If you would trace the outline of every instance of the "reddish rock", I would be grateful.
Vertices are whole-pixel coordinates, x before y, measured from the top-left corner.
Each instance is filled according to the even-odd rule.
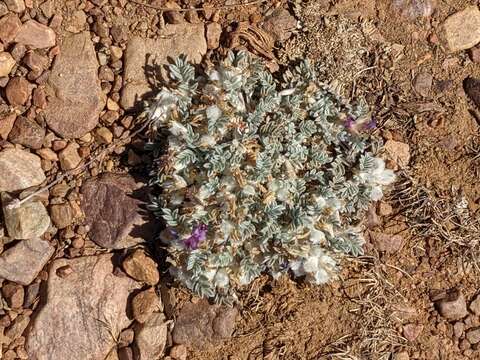
[[[134,352],[136,355],[136,359],[141,360],[147,360],[158,359],[162,357],[167,342],[168,324],[163,313],[153,313],[145,323],[141,324],[135,324],[135,343]]]
[[[14,14],[10,14],[0,18],[0,41],[6,44],[12,42],[15,38],[22,24],[18,16]]]
[[[65,138],[78,138],[90,131],[98,124],[98,116],[104,105],[105,100],[101,90],[97,74],[98,65],[94,48],[88,32],[85,32],[69,36],[62,41],[61,52],[55,59],[46,90],[50,96],[45,113],[47,123],[50,128],[59,135]]]
[[[405,168],[409,164],[410,158],[410,148],[408,144],[401,142],[393,140],[387,140],[385,144],[384,148],[386,152],[389,156],[391,160],[393,160],[397,167],[401,168]]]
[[[118,350],[118,359],[121,360],[134,360],[133,352],[131,348],[129,347],[123,347]]]
[[[15,38],[15,41],[21,44],[28,46],[33,49],[37,49],[48,48],[54,46],[56,41],[56,36],[54,31],[48,27],[34,20],[28,20],[22,25],[17,34]]]
[[[145,194],[139,197],[132,197],[133,192],[139,193],[138,186],[132,177],[124,175],[118,175],[106,173],[97,178],[86,181],[82,187],[81,192],[83,196],[81,206],[83,211],[86,215],[86,223],[90,228],[89,237],[100,246],[107,248],[116,249],[129,247],[151,238],[155,224],[151,222],[149,217],[143,212],[142,207],[148,196]]]
[[[13,113],[0,118],[0,138],[4,140],[7,140],[9,134],[12,129],[16,119],[16,115],[17,114]]]
[[[403,334],[406,339],[411,342],[413,342],[416,340],[423,330],[423,326],[422,325],[412,324],[407,324],[403,326]]]
[[[4,0],[5,3],[10,11],[17,13],[21,13],[25,11],[25,4],[24,0]]]
[[[394,235],[383,233],[374,232],[370,232],[370,237],[374,246],[378,251],[385,252],[389,254],[392,254],[398,251],[402,248],[404,241],[403,237],[400,235]]]
[[[184,345],[176,345],[171,348],[169,353],[170,357],[176,360],[187,360],[187,354],[188,356],[187,347]]]
[[[56,249],[46,241],[36,238],[27,240],[22,240],[12,247],[10,248],[0,255],[0,277],[4,278],[23,285],[29,285],[34,280],[51,257]]]
[[[25,295],[23,287],[14,283],[8,283],[2,285],[2,293],[4,297],[7,301],[8,306],[14,309],[18,309],[22,308],[24,301],[24,295]]]
[[[215,49],[219,47],[220,43],[220,39],[222,32],[222,28],[220,24],[216,23],[210,23],[206,25],[206,32],[207,48],[210,49]]]
[[[19,77],[13,77],[8,83],[6,89],[6,95],[7,99],[11,105],[16,106],[25,105],[30,95],[31,91],[31,87],[29,82],[25,78]]]
[[[470,99],[474,103],[476,107],[480,109],[480,80],[476,78],[468,77],[463,82],[463,87],[465,92]]]
[[[210,305],[207,300],[202,300],[196,304],[188,303],[183,306],[177,319],[172,335],[174,343],[201,348],[203,348],[208,344],[215,344],[223,339],[231,337],[234,330],[236,318],[238,313],[236,309],[218,305]]]
[[[29,51],[25,56],[23,59],[24,62],[31,70],[36,71],[42,71],[48,67],[49,59],[33,51]]]
[[[429,95],[433,82],[433,76],[429,73],[424,72],[420,72],[415,76],[413,85],[416,92],[423,97],[427,97]]]
[[[459,320],[465,317],[468,313],[465,298],[459,291],[454,291],[450,293],[449,292],[448,296],[436,302],[435,304],[441,316],[449,320]]]
[[[9,140],[13,143],[20,144],[33,149],[40,149],[44,141],[46,131],[34,121],[20,115],[16,120],[12,129],[9,135]]]
[[[122,330],[130,326],[132,321],[127,316],[126,309],[132,292],[139,288],[139,284],[127,277],[118,277],[113,274],[114,267],[112,253],[95,256],[85,256],[70,260],[62,259],[57,259],[50,265],[44,303],[37,309],[35,317],[26,334],[26,349],[31,359],[42,360],[62,360],[71,359],[74,353],[76,359],[105,360],[116,345],[116,340]],[[73,271],[67,278],[59,277],[56,270],[69,265]]]
[[[33,94],[32,100],[34,105],[42,109],[45,109],[47,102],[46,94],[44,89],[40,87],[36,87],[38,88],[34,89]]]
[[[184,19],[183,14],[178,11],[182,8],[175,2],[173,1],[168,1],[165,5],[166,8],[173,9],[170,11],[166,11],[164,14],[166,21],[171,24],[180,24],[184,22]]]
[[[468,51],[471,61],[477,64],[480,63],[480,47],[477,46],[473,48],[468,50]]]

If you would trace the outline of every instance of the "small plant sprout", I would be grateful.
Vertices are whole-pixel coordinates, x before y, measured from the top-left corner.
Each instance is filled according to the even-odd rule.
[[[171,80],[146,107],[145,114],[157,131],[150,145],[155,151],[156,160],[151,181],[161,187],[161,194],[152,201],[151,209],[167,223],[159,238],[168,246],[172,274],[184,285],[200,296],[212,298],[219,302],[235,302],[237,287],[249,284],[263,272],[276,278],[288,272],[316,284],[323,284],[335,277],[343,255],[361,255],[363,242],[361,224],[369,204],[382,198],[384,187],[394,182],[394,173],[386,168],[383,160],[375,156],[379,146],[367,133],[375,124],[363,105],[349,105],[318,80],[306,61],[285,71],[279,81],[257,60],[243,52],[232,53],[221,63],[197,78],[193,68],[182,56],[169,66]],[[166,145],[162,152],[160,143]]]

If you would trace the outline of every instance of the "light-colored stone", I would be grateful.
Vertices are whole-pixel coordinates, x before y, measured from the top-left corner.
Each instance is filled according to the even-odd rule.
[[[6,140],[8,137],[14,125],[16,118],[17,117],[15,113],[11,113],[1,118],[0,119],[0,138],[4,140]]]
[[[97,75],[98,67],[95,50],[88,31],[65,37],[60,47],[60,53],[56,58],[45,90],[50,97],[45,110],[46,121],[49,127],[59,135],[65,138],[78,138],[90,131],[98,124],[99,114],[105,103],[105,98],[100,87],[100,82]]]
[[[25,4],[24,0],[4,0],[5,3],[10,11],[17,13],[21,13],[25,11]]]
[[[0,152],[0,180],[0,192],[11,192],[24,189],[41,184],[46,178],[41,166],[41,162],[39,157],[26,151],[15,149],[6,149]]]
[[[156,285],[159,281],[159,274],[156,263],[151,258],[147,256],[143,250],[136,250],[131,254],[127,258],[123,260],[123,268],[128,275],[134,279],[140,281],[144,282],[149,285]]]
[[[46,241],[36,238],[26,240],[22,241],[10,248],[0,255],[0,277],[23,285],[27,285],[31,284],[54,253],[55,248]]]
[[[400,250],[404,244],[404,240],[402,236],[398,234],[390,234],[378,232],[369,232],[372,243],[377,250],[381,252],[385,252],[391,254],[392,254]]]
[[[7,52],[0,52],[0,77],[4,77],[9,75],[16,63],[12,56]]]
[[[204,25],[183,23],[175,25],[167,25],[157,39],[147,39],[135,37],[129,41],[124,57],[125,64],[124,73],[124,87],[122,91],[121,106],[126,109],[129,109],[136,105],[147,93],[153,90],[150,80],[146,73],[146,69],[160,68],[169,63],[167,58],[174,58],[185,53],[189,62],[199,63],[202,59],[207,50],[206,40],[204,34]]]
[[[184,345],[174,345],[170,350],[170,354],[169,352],[170,357],[176,360],[187,360],[187,354],[188,356],[187,347]]]
[[[470,302],[469,308],[475,315],[480,316],[480,294],[476,296],[471,303]]]
[[[62,150],[59,154],[59,158],[62,170],[70,170],[76,168],[80,163],[82,159],[81,158],[78,152],[79,145],[73,142],[72,142],[67,145],[67,147]]]
[[[50,212],[52,221],[55,226],[59,229],[63,229],[72,224],[74,217],[73,211],[71,207],[67,202],[63,204],[50,205]]]
[[[477,6],[470,6],[448,17],[443,24],[443,37],[446,44],[451,52],[459,51],[471,48],[480,42],[480,12]]]
[[[70,260],[64,259],[55,260],[50,266],[45,304],[38,311],[26,335],[26,348],[32,360],[54,360],[77,359],[104,360],[115,345],[115,340],[123,329],[128,327],[132,321],[128,317],[126,311],[129,297],[132,291],[139,288],[139,284],[127,277],[118,277],[113,274],[113,254],[105,254],[100,256],[82,257]],[[68,277],[62,278],[57,275],[57,269],[68,265],[74,270]]]
[[[404,168],[409,165],[410,157],[410,148],[408,144],[401,142],[393,140],[387,140],[385,144],[384,148],[388,155],[395,163],[399,168]]]
[[[135,336],[134,351],[138,360],[149,360],[158,359],[162,357],[167,342],[168,324],[166,321],[165,316],[161,313],[153,313],[150,317],[144,324],[136,324],[135,329]]]
[[[9,207],[13,199],[8,193],[2,193],[1,197],[6,228],[9,236],[14,239],[28,239],[42,236],[48,229],[50,225],[50,219],[44,205],[39,201],[28,201],[18,206]]]
[[[0,18],[0,41],[6,44],[12,42],[15,38],[22,24],[19,18],[16,14],[10,14]]]
[[[56,36],[54,31],[47,26],[40,23],[34,20],[28,20],[21,26],[15,38],[15,41],[23,45],[28,46],[33,49],[39,49],[48,48],[54,46],[56,41]]]
[[[218,23],[213,22],[211,23],[206,24],[206,35],[207,45],[208,49],[215,49],[219,47],[220,43],[220,39],[222,32],[222,28],[220,24]]]
[[[95,131],[95,138],[99,143],[104,144],[110,144],[113,140],[113,135],[111,131],[107,128],[105,127],[101,127]]]

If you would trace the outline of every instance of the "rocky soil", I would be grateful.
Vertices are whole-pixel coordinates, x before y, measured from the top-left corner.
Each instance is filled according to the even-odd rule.
[[[0,0],[0,279],[0,342],[2,359],[62,360],[253,359],[480,359],[479,204],[480,45],[480,12],[475,1],[452,0],[441,2],[424,0],[358,1],[259,1],[240,6],[234,1],[146,1],[147,6],[132,0]],[[201,68],[231,49],[245,49],[262,58],[272,71],[281,71],[283,65],[308,57],[326,80],[348,98],[366,98],[379,125],[373,135],[383,139],[388,166],[396,170],[400,178],[386,199],[370,210],[366,223],[366,256],[348,260],[338,282],[320,288],[287,279],[275,281],[264,276],[244,291],[240,304],[233,308],[215,305],[193,297],[170,281],[162,253],[154,239],[159,227],[146,209],[150,189],[146,182],[151,155],[143,149],[147,138],[138,117],[142,104],[164,80],[164,64],[182,53]]]

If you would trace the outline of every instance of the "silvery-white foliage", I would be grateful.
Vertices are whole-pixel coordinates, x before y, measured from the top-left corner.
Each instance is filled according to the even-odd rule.
[[[382,197],[384,187],[394,181],[393,171],[385,169],[384,161],[374,155],[377,147],[364,130],[374,126],[363,105],[352,106],[344,102],[317,79],[306,62],[286,70],[281,81],[275,80],[259,61],[240,51],[236,54],[230,53],[223,62],[197,78],[194,68],[180,57],[170,67],[171,84],[161,89],[155,99],[148,104],[145,113],[159,134],[150,145],[158,157],[151,179],[162,188],[161,195],[152,202],[151,209],[166,222],[167,227],[159,237],[168,246],[172,272],[180,281],[197,294],[221,301],[233,301],[236,297],[235,288],[246,285],[263,273],[268,273],[276,278],[289,271],[296,276],[304,276],[313,283],[322,284],[335,276],[341,256],[361,254],[363,241],[360,224],[368,205]],[[162,144],[167,145],[163,152],[159,150]]]

